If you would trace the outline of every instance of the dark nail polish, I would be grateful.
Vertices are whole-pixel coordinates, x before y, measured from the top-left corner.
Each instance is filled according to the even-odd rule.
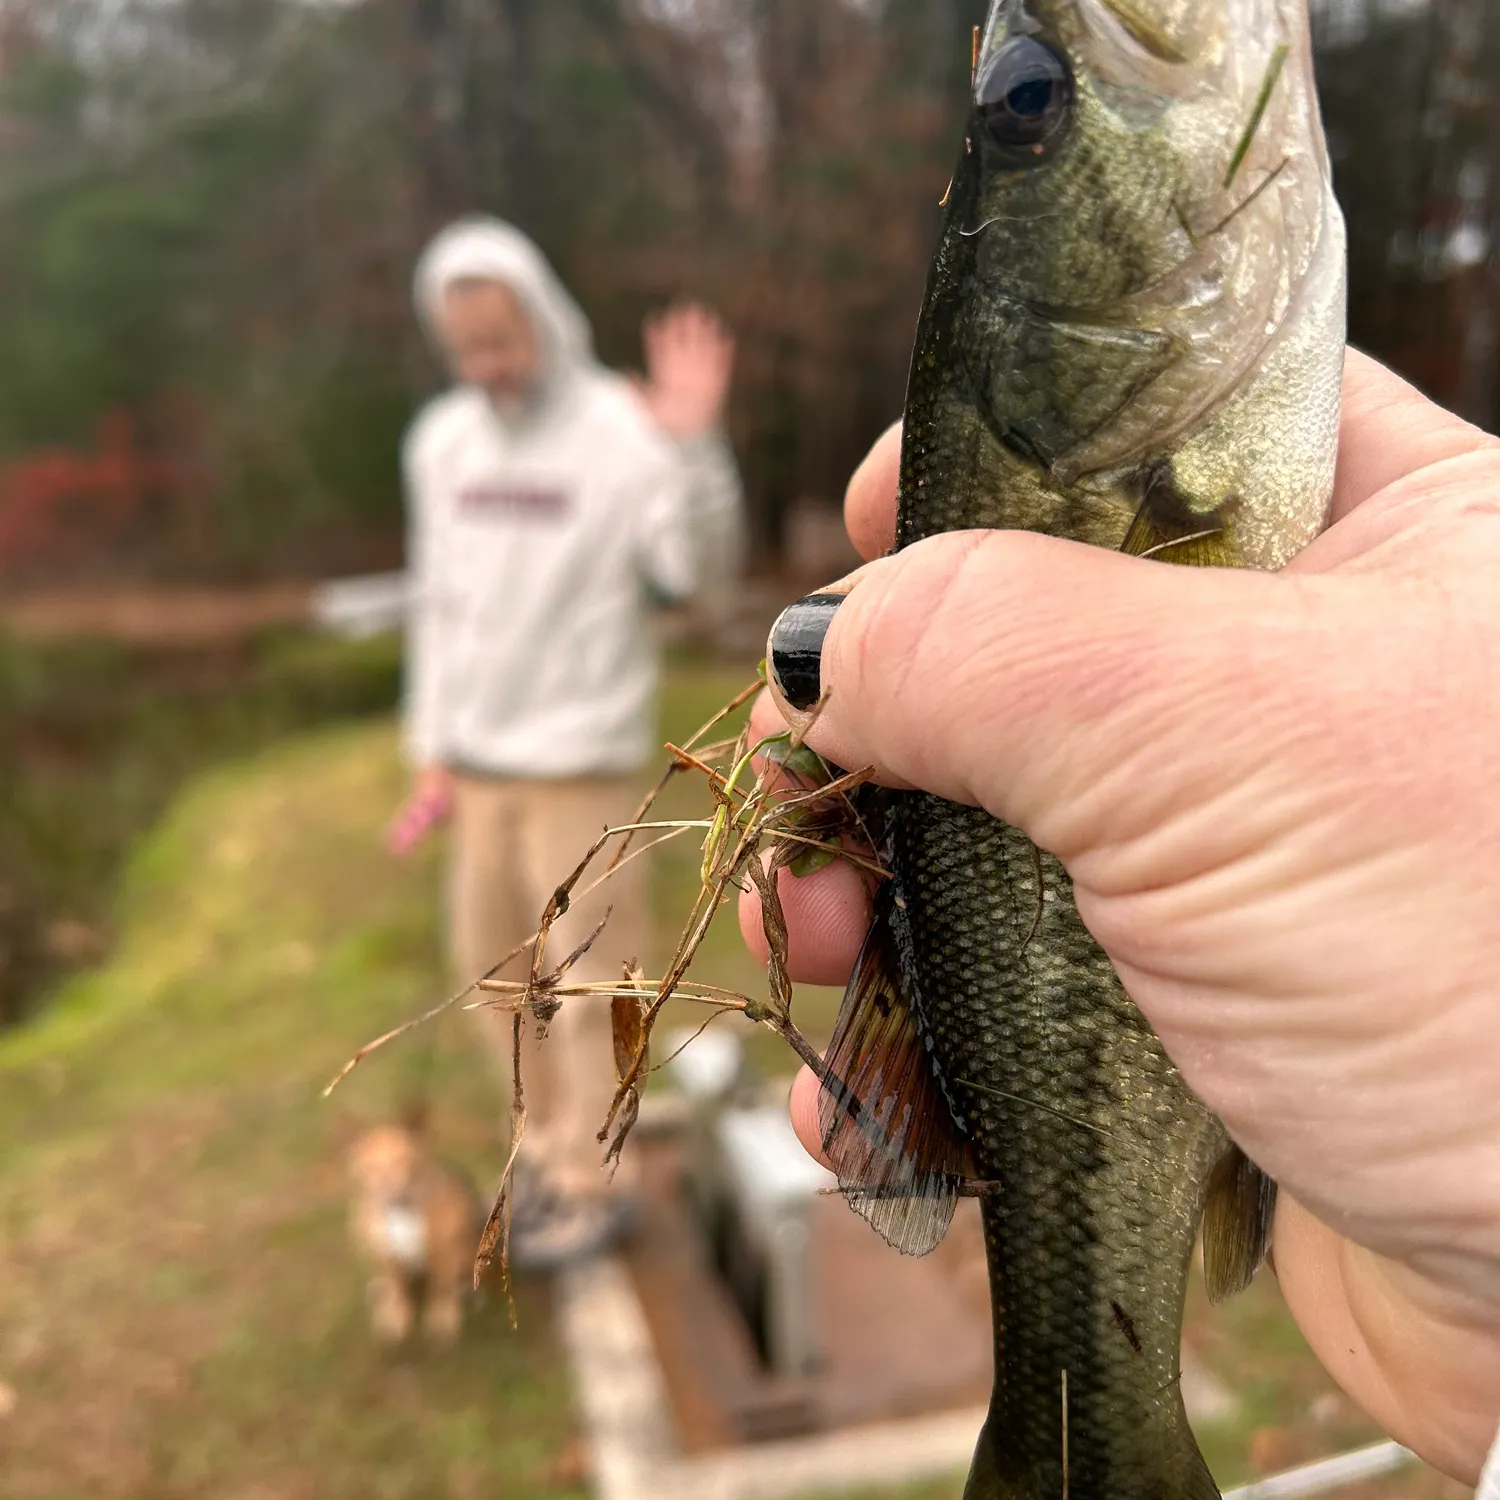
[[[789,704],[801,711],[816,706],[822,692],[821,655],[826,636],[835,613],[847,596],[843,594],[819,593],[805,597],[783,612],[771,631],[769,661],[776,685]]]

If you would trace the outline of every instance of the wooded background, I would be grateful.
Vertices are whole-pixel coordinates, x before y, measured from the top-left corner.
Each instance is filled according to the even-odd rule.
[[[790,506],[835,497],[872,436],[899,411],[916,312],[969,78],[969,35],[985,0],[57,0],[0,0],[0,576],[12,582],[108,572],[160,577],[303,575],[392,562],[399,552],[398,438],[438,376],[408,312],[409,270],[426,236],[449,217],[478,207],[513,218],[537,237],[591,312],[607,360],[635,364],[641,315],[678,294],[711,299],[739,331],[743,356],[731,420],[748,479],[761,560],[775,560]],[[1315,11],[1331,140],[1352,229],[1353,336],[1476,420],[1495,422],[1500,115],[1500,9],[1481,0],[1321,0]]]

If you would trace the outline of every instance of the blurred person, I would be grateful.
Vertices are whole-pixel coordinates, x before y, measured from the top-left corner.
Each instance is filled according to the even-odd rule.
[[[633,384],[596,361],[589,322],[532,241],[507,223],[475,217],[447,228],[424,253],[416,274],[416,309],[456,380],[418,416],[404,445],[413,601],[404,728],[415,788],[392,828],[392,846],[403,851],[451,816],[454,825],[448,895],[450,956],[459,984],[474,983],[534,932],[549,898],[605,829],[629,822],[639,800],[638,774],[654,749],[657,654],[649,628],[649,606],[722,591],[741,554],[742,494],[738,471],[719,429],[735,363],[732,336],[706,309],[680,306],[645,326],[646,380]],[[522,1069],[528,1115],[517,1170],[511,1260],[519,1269],[549,1270],[609,1247],[628,1227],[630,1195],[604,1178],[598,1133],[617,1087],[608,1002],[570,999],[539,1040],[534,1020],[525,1020]],[[624,961],[644,957],[645,915],[640,862],[629,864],[595,896],[579,898],[550,934],[545,964],[557,966],[612,912],[606,933],[569,973],[576,982],[619,979]],[[511,1016],[483,1009],[474,1015],[508,1080],[513,1062]]]

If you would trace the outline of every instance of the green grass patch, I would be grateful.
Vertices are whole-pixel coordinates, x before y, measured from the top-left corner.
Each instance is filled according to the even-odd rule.
[[[357,1046],[446,993],[438,928],[438,850],[408,866],[383,855],[380,833],[405,787],[393,729],[383,724],[302,737],[195,776],[125,862],[111,914],[119,937],[105,966],[70,979],[34,1020],[0,1038],[0,1382],[16,1392],[16,1414],[0,1425],[5,1498],[88,1495],[127,1500],[206,1494],[305,1497],[536,1497],[576,1493],[573,1418],[542,1291],[520,1285],[517,1332],[493,1298],[455,1356],[391,1358],[374,1349],[365,1325],[362,1279],[347,1250],[340,1138],[361,1119],[383,1118],[413,1093],[432,1089],[441,1148],[489,1184],[501,1159],[500,1095],[460,1015],[369,1060],[329,1105],[319,1091]],[[748,679],[748,671],[687,670],[669,681],[666,733],[682,738]],[[703,961],[720,982],[760,986],[728,912]],[[699,854],[691,834],[662,861],[656,883],[663,916],[679,915]],[[703,789],[685,784],[672,793],[681,816],[703,815]]]
[[[120,901],[120,943],[105,968],[71,981],[45,1016],[0,1041],[0,1263],[0,1380],[16,1391],[16,1413],[0,1427],[5,1496],[163,1497],[180,1495],[533,1497],[575,1493],[565,1462],[574,1424],[542,1294],[520,1287],[520,1330],[512,1332],[494,1298],[452,1358],[389,1357],[374,1349],[365,1327],[362,1279],[346,1247],[340,1140],[348,1120],[382,1117],[431,1075],[441,1103],[435,1127],[443,1148],[486,1182],[495,1177],[500,1127],[498,1095],[457,1020],[426,1041],[373,1059],[329,1105],[320,1088],[359,1043],[430,1002],[443,988],[432,863],[402,867],[380,853],[380,827],[403,787],[392,733],[386,727],[328,733],[212,773],[189,788],[129,864]]]
[[[110,944],[120,866],[190,776],[314,726],[387,711],[399,689],[399,650],[393,639],[350,644],[291,630],[217,649],[151,650],[92,640],[26,641],[0,634],[0,864],[0,1027],[29,1015],[68,972],[96,959]]]

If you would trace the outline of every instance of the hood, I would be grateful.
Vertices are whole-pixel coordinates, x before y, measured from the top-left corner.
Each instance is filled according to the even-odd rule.
[[[414,294],[417,312],[430,337],[435,335],[437,310],[448,287],[462,279],[486,279],[504,283],[515,293],[532,322],[543,347],[544,379],[549,386],[596,367],[592,329],[582,309],[564,286],[534,241],[513,226],[498,219],[478,216],[456,222],[440,233],[423,253],[415,274]]]

